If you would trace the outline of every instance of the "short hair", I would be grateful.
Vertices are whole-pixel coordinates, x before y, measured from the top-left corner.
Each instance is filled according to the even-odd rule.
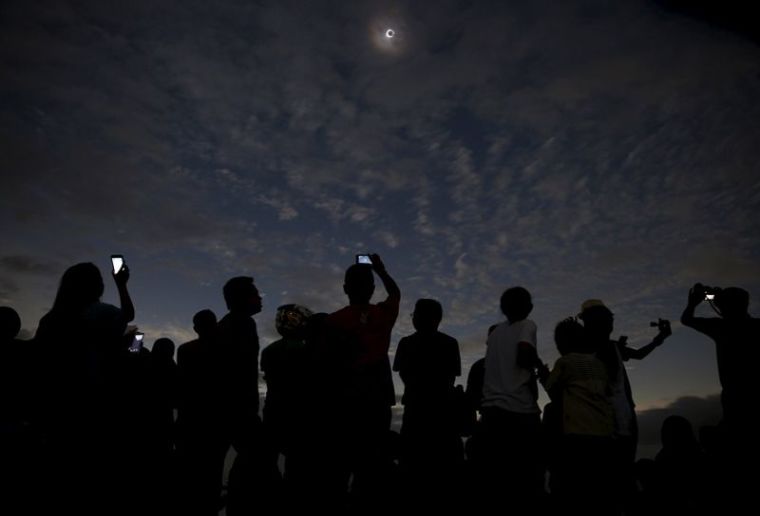
[[[556,326],[554,332],[554,338],[557,348],[561,355],[572,352],[576,352],[585,349],[584,328],[575,318],[568,318],[559,322]]]
[[[360,283],[374,284],[374,276],[372,266],[368,264],[353,264],[345,271],[344,282],[347,285],[352,285],[357,283],[362,284]]]
[[[716,294],[714,303],[724,316],[727,313],[731,315],[743,315],[748,312],[749,304],[749,293],[744,289],[736,287],[728,287],[720,291]]]
[[[168,358],[173,357],[175,350],[175,343],[171,339],[164,337],[156,339],[150,353],[162,356]]]
[[[506,289],[502,295],[500,301],[501,312],[509,318],[526,318],[533,308],[531,296],[527,289],[518,286]]]
[[[438,322],[442,321],[443,312],[441,303],[436,300],[432,299],[420,298],[415,305],[414,314],[423,318],[429,318]]]
[[[248,299],[252,288],[255,288],[253,277],[245,276],[237,276],[239,277],[234,277],[227,281],[223,288],[223,293],[226,304],[229,309],[243,305]]]
[[[211,332],[216,328],[217,322],[217,318],[214,312],[209,309],[205,309],[196,313],[193,318],[193,324],[195,329],[198,334],[207,334]]]

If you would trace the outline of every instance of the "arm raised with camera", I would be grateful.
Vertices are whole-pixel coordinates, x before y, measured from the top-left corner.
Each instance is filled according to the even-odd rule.
[[[370,256],[373,270],[381,280],[385,289],[388,294],[388,299],[397,303],[400,301],[401,293],[399,287],[387,271],[384,264],[378,254],[371,254]]]
[[[135,311],[134,306],[127,288],[127,283],[129,279],[130,275],[128,267],[124,264],[119,271],[113,273],[113,277],[116,284],[120,300],[120,307],[127,323],[133,321],[135,316]]]
[[[660,319],[655,323],[651,323],[652,326],[656,326],[659,330],[658,333],[650,343],[638,349],[630,348],[626,346],[622,346],[620,349],[623,360],[628,360],[632,359],[637,360],[641,360],[650,354],[653,350],[661,345],[672,333],[672,332],[669,320]]]
[[[707,298],[708,290],[715,290],[709,289],[700,283],[696,283],[689,291],[687,305],[682,314],[681,319],[681,323],[685,326],[690,327],[702,333],[710,335],[712,324],[711,323],[714,319],[695,317],[694,312],[697,306]]]

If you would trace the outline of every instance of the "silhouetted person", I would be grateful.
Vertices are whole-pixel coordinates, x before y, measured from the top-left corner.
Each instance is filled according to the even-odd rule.
[[[151,393],[153,414],[152,418],[156,426],[156,442],[160,444],[160,449],[170,454],[173,448],[174,420],[174,410],[177,404],[177,396],[178,368],[174,359],[175,345],[170,338],[158,338],[151,349],[150,359]]]
[[[2,306],[0,310],[0,432],[8,439],[19,436],[30,422],[29,405],[29,379],[31,363],[31,349],[28,343],[16,339],[21,328],[21,321],[17,312],[12,307]]]
[[[664,513],[674,514],[680,512],[691,514],[699,513],[705,507],[706,495],[709,489],[707,465],[706,459],[695,437],[691,423],[684,417],[671,415],[664,420],[661,430],[662,448],[655,458],[657,477],[655,488],[658,503]]]
[[[356,264],[347,269],[343,288],[349,299],[349,305],[329,315],[326,323],[327,345],[333,348],[333,370],[339,379],[336,410],[341,417],[337,429],[344,441],[339,454],[346,466],[345,483],[353,472],[351,491],[359,510],[377,510],[387,499],[385,490],[390,469],[390,460],[388,456],[388,437],[391,419],[391,407],[396,402],[388,353],[392,329],[398,316],[400,291],[378,255],[371,255],[372,265]],[[370,302],[375,288],[373,271],[379,276],[388,295],[384,301],[374,304]]]
[[[287,500],[292,508],[311,509],[307,484],[313,480],[310,461],[312,460],[310,439],[316,415],[314,408],[319,399],[312,394],[318,381],[312,353],[307,344],[308,322],[313,313],[307,308],[293,303],[278,307],[276,317],[276,330],[283,337],[261,350],[261,367],[267,387],[263,411],[263,421],[273,468],[277,466],[277,461],[280,454],[284,455],[284,477],[288,491]]]
[[[434,495],[436,490],[453,488],[463,457],[462,443],[460,439],[454,394],[454,379],[461,374],[461,363],[458,343],[456,339],[437,330],[443,316],[440,302],[430,299],[419,299],[412,314],[415,333],[400,340],[397,347],[393,367],[399,374],[404,384],[404,392],[402,398],[404,409],[401,431],[402,447],[401,462],[407,481],[408,494],[419,504],[435,505],[432,501],[450,505],[450,499]]]
[[[91,263],[79,263],[67,269],[63,275],[52,308],[40,321],[35,338],[40,359],[42,429],[47,440],[47,494],[40,499],[53,504],[57,512],[76,512],[80,514],[102,513],[105,503],[115,512],[123,508],[128,487],[123,484],[127,460],[123,438],[125,425],[122,394],[124,386],[119,385],[125,350],[122,338],[128,322],[134,318],[134,309],[127,290],[129,271],[126,267],[114,275],[121,302],[121,308],[99,302],[105,287],[98,267]]]
[[[482,417],[484,441],[485,490],[484,496],[488,506],[497,506],[505,500],[519,512],[534,507],[543,491],[543,475],[540,438],[541,434],[540,410],[537,403],[538,393],[534,370],[540,364],[536,348],[536,324],[527,318],[533,309],[530,293],[522,287],[511,287],[501,295],[500,306],[508,321],[499,325],[488,338],[482,408]]]
[[[695,317],[694,312],[697,306],[705,300],[705,287],[697,283],[689,292],[688,303],[681,317],[682,323],[712,338],[716,345],[718,373],[722,389],[721,398],[723,409],[723,423],[734,438],[751,439],[750,435],[744,435],[745,430],[754,429],[755,414],[747,408],[755,406],[760,395],[760,390],[754,376],[755,366],[760,360],[760,320],[749,315],[749,295],[747,291],[734,287],[724,289],[717,292],[713,302],[720,316],[708,318]]]
[[[469,465],[467,470],[482,470],[481,466],[475,464],[481,459],[483,454],[482,445],[481,407],[483,396],[483,387],[485,372],[485,356],[474,362],[471,367],[468,374],[465,393],[470,407],[470,420],[469,437],[466,442],[465,449],[465,454]],[[492,324],[487,331],[487,339],[496,328],[499,324]]]
[[[229,432],[225,408],[226,400],[225,365],[218,341],[217,316],[210,310],[202,310],[194,315],[193,322],[198,338],[180,345],[177,354],[178,380],[177,451],[182,484],[179,490],[180,514],[204,516],[216,515],[220,508],[221,487],[225,456],[229,447]]]
[[[223,418],[227,427],[227,446],[231,445],[237,453],[230,471],[228,482],[227,511],[228,516],[236,516],[256,510],[266,510],[278,481],[279,472],[270,468],[271,464],[266,459],[266,449],[261,420],[259,416],[258,365],[259,341],[256,324],[252,316],[260,312],[262,307],[261,297],[251,277],[240,276],[230,279],[223,288],[224,298],[229,311],[218,323],[218,340],[225,373],[223,378],[227,396],[223,405],[224,413]]]
[[[34,373],[33,366],[32,343],[16,339],[21,329],[21,321],[17,312],[11,307],[3,306],[0,310],[0,512],[7,514],[33,514],[33,508],[29,506],[30,498],[37,487],[34,483],[34,475],[41,443],[32,424],[33,416],[32,410]]]
[[[609,499],[609,456],[614,427],[614,416],[609,397],[609,383],[605,366],[595,355],[595,347],[586,336],[583,326],[573,318],[562,320],[555,328],[555,341],[561,356],[543,383],[554,405],[558,408],[559,440],[550,449],[554,455],[551,461],[551,485],[553,497],[557,498],[560,505],[571,513],[610,514],[613,507]]]
[[[756,434],[757,425],[755,409],[760,394],[754,373],[760,360],[760,319],[749,316],[749,295],[746,290],[735,287],[713,290],[714,297],[712,304],[719,316],[708,318],[695,317],[694,312],[697,306],[706,299],[709,290],[700,284],[695,284],[689,293],[687,306],[682,315],[680,322],[708,336],[715,342],[719,380],[722,388],[721,397],[723,416],[719,430],[720,440],[720,462],[723,466],[722,484],[719,488],[724,511],[732,500],[735,507],[752,499],[758,475],[754,473],[748,474],[760,460],[760,448]]]
[[[671,335],[670,325],[668,321],[660,320],[658,324],[659,331],[651,343],[638,349],[628,348],[625,337],[617,341],[611,339],[614,323],[614,316],[611,310],[599,300],[592,299],[584,302],[579,318],[583,321],[587,337],[596,350],[597,357],[604,363],[610,382],[610,399],[615,417],[615,422],[612,451],[613,461],[612,477],[615,481],[615,491],[619,503],[627,503],[635,491],[634,473],[633,469],[638,439],[638,430],[631,387],[623,362],[631,359],[642,360]]]

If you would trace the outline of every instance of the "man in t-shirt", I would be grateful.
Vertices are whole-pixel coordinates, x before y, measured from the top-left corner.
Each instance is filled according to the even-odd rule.
[[[723,422],[727,430],[734,433],[756,428],[750,419],[754,420],[752,407],[756,406],[758,397],[758,383],[754,377],[759,359],[760,333],[760,320],[749,315],[749,293],[744,289],[732,287],[717,291],[713,302],[721,317],[703,318],[694,316],[694,310],[706,298],[705,287],[697,283],[690,291],[687,305],[681,317],[682,324],[692,328],[710,337],[716,344],[718,374],[722,389],[721,398],[723,409]]]
[[[354,264],[345,272],[344,291],[349,299],[349,305],[329,315],[326,321],[327,343],[331,350],[337,391],[336,395],[341,419],[336,430],[344,437],[338,455],[346,463],[346,482],[349,474],[353,473],[352,491],[359,503],[371,506],[385,497],[383,476],[387,473],[389,458],[387,448],[391,417],[391,406],[396,403],[388,354],[392,329],[398,316],[400,299],[400,291],[378,255],[372,254],[371,264]],[[381,280],[388,295],[384,301],[376,304],[370,303],[375,288],[373,270]]]
[[[533,307],[530,293],[523,287],[511,287],[502,294],[500,304],[507,321],[497,326],[488,338],[485,365],[482,406],[483,444],[484,462],[488,496],[497,497],[492,501],[510,499],[519,509],[532,507],[543,488],[543,474],[540,455],[540,443],[541,425],[535,369],[540,362],[536,350],[536,324],[527,318]]]
[[[760,357],[760,319],[749,316],[749,294],[746,290],[735,287],[713,290],[712,305],[720,317],[705,318],[695,317],[694,312],[697,306],[709,297],[710,292],[702,284],[695,284],[689,293],[687,305],[681,317],[681,323],[710,337],[715,342],[719,380],[722,388],[721,397],[723,416],[721,423],[721,482],[713,494],[723,510],[731,506],[738,508],[753,503],[757,476],[747,472],[747,467],[753,468],[760,458],[755,410],[758,400],[758,383],[755,375]]]

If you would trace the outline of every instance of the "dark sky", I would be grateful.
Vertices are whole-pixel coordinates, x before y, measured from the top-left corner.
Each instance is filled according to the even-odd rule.
[[[465,370],[484,353],[485,328],[501,319],[497,301],[504,288],[519,283],[533,292],[540,354],[551,363],[557,356],[551,337],[555,322],[577,313],[584,298],[602,298],[616,314],[617,331],[638,347],[654,334],[648,323],[659,316],[678,320],[691,283],[745,287],[756,300],[760,294],[760,167],[760,48],[746,30],[677,9],[679,3],[642,0],[600,1],[230,1],[226,2],[5,1],[0,8],[0,165],[2,173],[0,303],[16,306],[29,332],[51,304],[61,272],[76,261],[95,261],[107,273],[111,253],[124,253],[131,268],[137,322],[151,341],[165,334],[181,341],[191,338],[191,316],[207,306],[222,314],[221,284],[232,275],[251,274],[265,295],[263,312],[257,317],[263,344],[275,339],[274,312],[279,303],[298,302],[320,312],[343,306],[342,274],[357,252],[378,251],[403,290],[403,304],[393,343],[412,331],[409,314],[417,297],[435,297],[444,304],[443,330],[460,339]],[[712,342],[675,323],[675,336],[646,361],[629,366],[638,408],[650,410],[719,391]],[[116,302],[115,288],[109,283],[104,300]]]

